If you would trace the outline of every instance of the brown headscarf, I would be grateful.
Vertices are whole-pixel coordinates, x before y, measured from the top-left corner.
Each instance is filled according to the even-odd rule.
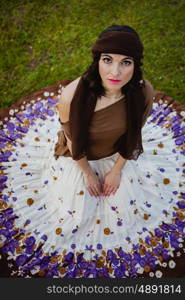
[[[143,48],[142,44],[138,38],[132,33],[128,32],[121,32],[115,31],[113,32],[108,32],[104,34],[101,38],[97,39],[95,43],[92,48],[92,53],[94,58],[104,52],[107,53],[111,53],[127,55],[133,57],[135,62],[139,62],[143,56]]]

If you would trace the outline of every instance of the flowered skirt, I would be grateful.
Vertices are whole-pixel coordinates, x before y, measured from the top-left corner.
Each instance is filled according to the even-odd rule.
[[[58,138],[57,134],[61,127],[57,105],[62,83],[45,88],[34,94],[19,101],[10,108],[1,111],[0,138],[0,242],[1,258],[0,262],[1,276],[14,277],[59,277],[63,278],[96,277],[119,277],[123,278],[132,277],[180,277],[185,275],[185,246],[184,242],[185,232],[185,175],[184,166],[185,114],[184,107],[178,102],[160,92],[156,92],[152,112],[142,130],[143,144],[144,151],[137,160],[128,160],[122,170],[120,185],[115,195],[95,197],[90,195],[85,186],[82,173],[76,162],[70,157],[61,156],[56,160],[54,156],[54,149]],[[118,152],[109,157],[89,162],[93,170],[97,172],[101,180],[113,166],[118,156]]]

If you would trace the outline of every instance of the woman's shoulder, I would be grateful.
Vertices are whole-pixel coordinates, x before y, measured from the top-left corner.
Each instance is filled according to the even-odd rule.
[[[81,77],[79,77],[77,78],[69,83],[69,84],[62,89],[62,93],[60,98],[61,98],[60,100],[64,102],[71,103],[71,101],[75,92],[77,86]]]
[[[77,86],[79,81],[81,77],[78,77],[78,78],[72,81],[66,86],[62,89],[62,92],[60,96],[58,107],[60,118],[61,122],[64,123],[69,121],[70,107],[71,102]]]

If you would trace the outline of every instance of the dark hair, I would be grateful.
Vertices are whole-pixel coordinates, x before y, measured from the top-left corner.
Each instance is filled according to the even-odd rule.
[[[92,63],[84,73],[81,78],[78,84],[72,100],[69,119],[70,123],[70,128],[72,139],[72,150],[73,158],[77,160],[84,156],[86,151],[88,135],[88,129],[90,125],[96,104],[97,98],[105,94],[105,90],[101,83],[101,78],[99,74],[99,63],[100,55],[93,59]],[[129,82],[122,87],[122,94],[125,94],[127,114],[127,131],[118,140],[114,146],[125,159],[137,159],[139,155],[143,152],[141,131],[143,116],[145,105],[145,100],[142,88],[142,73],[141,68],[142,62],[135,61],[133,76]],[[99,37],[103,36],[106,32],[113,31],[121,31],[134,33],[139,40],[139,37],[135,30],[128,26],[124,25],[113,25],[110,26],[100,33]]]

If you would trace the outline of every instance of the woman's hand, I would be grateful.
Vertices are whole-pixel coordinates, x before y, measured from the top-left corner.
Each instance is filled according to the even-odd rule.
[[[119,187],[121,178],[121,171],[119,172],[112,170],[106,174],[105,175],[103,185],[103,192],[104,196],[110,196],[112,194],[114,195]]]
[[[102,186],[100,181],[97,175],[92,171],[93,172],[83,173],[85,185],[89,192],[91,196],[93,196],[97,197],[101,195],[102,193]]]

